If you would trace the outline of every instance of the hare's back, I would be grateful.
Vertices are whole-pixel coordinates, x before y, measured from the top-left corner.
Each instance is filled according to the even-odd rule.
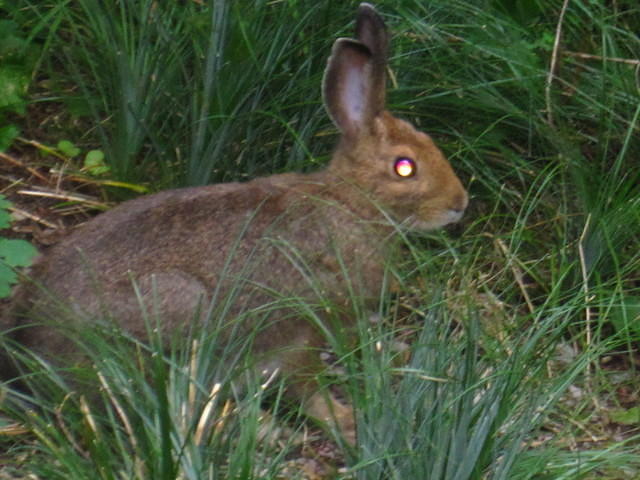
[[[246,184],[234,183],[167,191],[126,202],[88,222],[50,250],[33,268],[33,278],[46,289],[63,298],[80,298],[94,288],[109,290],[122,283],[131,283],[131,279],[152,273],[173,272],[187,272],[199,278],[211,276],[222,267],[231,250],[250,250],[267,222],[263,217],[261,222],[255,221],[262,204],[267,203],[271,206],[279,204],[278,198],[282,193],[261,182]]]
[[[193,306],[209,299],[214,292],[236,291],[240,279],[239,303],[251,307],[270,302],[265,292],[277,292],[305,297],[321,292],[340,297],[346,284],[352,282],[344,277],[357,271],[364,293],[370,293],[379,287],[381,262],[379,257],[381,242],[365,222],[330,190],[322,174],[298,176],[286,174],[241,184],[224,184],[164,192],[127,202],[90,221],[52,249],[33,269],[33,279],[43,288],[28,294],[30,304],[46,315],[53,310],[49,295],[72,305],[74,310],[92,315],[107,309],[131,330],[141,326],[139,298],[160,299],[169,324],[177,324]]]

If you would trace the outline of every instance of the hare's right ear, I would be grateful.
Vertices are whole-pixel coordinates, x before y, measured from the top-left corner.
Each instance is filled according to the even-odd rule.
[[[325,106],[331,118],[347,140],[355,140],[361,133],[373,132],[374,118],[384,110],[384,93],[379,90],[384,88],[384,79],[379,77],[385,73],[375,67],[373,55],[369,48],[362,43],[351,39],[342,38],[335,41],[326,69],[323,82],[323,94]]]

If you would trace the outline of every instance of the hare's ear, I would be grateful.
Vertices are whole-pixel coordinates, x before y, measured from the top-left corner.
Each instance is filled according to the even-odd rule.
[[[385,102],[386,71],[389,41],[389,35],[384,22],[373,6],[367,3],[362,3],[359,7],[356,18],[356,29],[355,27],[356,39],[368,47],[372,54],[373,60],[374,77],[376,82],[379,82],[373,87],[379,96],[377,101],[384,106]]]
[[[384,22],[373,6],[367,3],[362,3],[359,7],[356,18],[356,39],[369,48],[376,62],[386,66],[387,56],[388,52],[389,36]]]
[[[367,46],[356,40],[342,38],[335,41],[325,74],[323,84],[323,93],[325,106],[333,121],[346,139],[354,139],[366,131],[373,132],[373,119],[381,113],[384,107],[384,94],[379,91],[384,88],[384,80],[379,78],[380,74],[375,67],[372,53]]]

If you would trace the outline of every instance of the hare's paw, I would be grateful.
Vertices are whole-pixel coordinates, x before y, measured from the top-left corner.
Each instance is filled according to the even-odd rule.
[[[311,417],[324,422],[328,425],[338,430],[344,439],[349,445],[354,446],[356,442],[356,429],[355,418],[353,408],[340,402],[329,392],[323,393],[314,393],[305,403],[305,413]]]

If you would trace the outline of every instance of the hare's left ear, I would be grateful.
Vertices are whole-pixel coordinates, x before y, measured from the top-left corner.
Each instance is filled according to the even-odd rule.
[[[356,141],[360,138],[365,137],[374,132],[374,119],[382,112],[384,105],[380,102],[385,96],[378,91],[381,81],[378,77],[371,52],[365,45],[355,39],[339,38],[334,44],[323,80],[323,94],[325,106],[331,118],[341,132],[344,139],[348,141]]]

